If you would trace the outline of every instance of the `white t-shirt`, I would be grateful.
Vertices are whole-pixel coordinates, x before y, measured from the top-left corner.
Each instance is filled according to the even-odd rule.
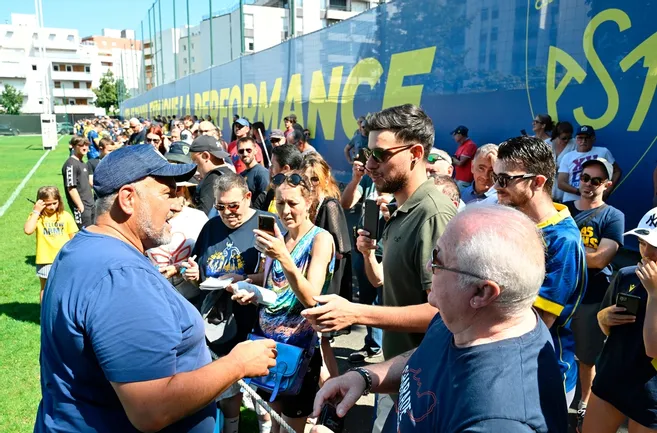
[[[205,213],[199,210],[185,206],[177,215],[170,220],[172,240],[169,244],[147,250],[146,254],[153,264],[157,266],[176,265],[187,260],[190,257],[196,241],[200,232],[208,219]],[[189,299],[199,293],[199,289],[191,283],[185,281],[177,275],[173,277],[172,285],[173,283],[182,295]]]
[[[582,164],[589,160],[599,158],[604,158],[612,164],[615,162],[615,161],[611,153],[607,148],[594,146],[589,152],[583,152],[573,151],[565,154],[559,166],[558,173],[568,173],[569,177],[569,184],[575,188],[579,188],[580,177],[582,170]],[[565,192],[564,191],[563,202],[572,201],[579,199],[578,195]]]
[[[551,141],[550,145],[554,153],[557,170],[558,170],[565,155],[577,149],[577,145],[575,139],[572,137],[559,155],[556,154],[556,147],[555,140]],[[558,180],[556,175],[555,177],[552,192],[552,197],[555,202],[563,202],[564,192],[558,188]]]

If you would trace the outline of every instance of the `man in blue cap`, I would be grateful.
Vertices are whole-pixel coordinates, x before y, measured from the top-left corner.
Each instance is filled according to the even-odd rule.
[[[117,432],[157,431],[211,433],[215,424],[215,398],[241,377],[266,375],[275,362],[274,341],[240,344],[223,359],[212,362],[205,341],[204,325],[201,316],[171,285],[144,255],[144,251],[171,242],[169,219],[175,203],[175,182],[189,180],[197,168],[192,164],[171,164],[150,145],[127,146],[111,153],[99,163],[94,176],[97,215],[96,224],[84,229],[62,249],[54,263],[43,300],[41,319],[41,377],[42,399],[38,410],[34,432],[72,431]],[[91,269],[84,268],[80,263],[95,263]]]

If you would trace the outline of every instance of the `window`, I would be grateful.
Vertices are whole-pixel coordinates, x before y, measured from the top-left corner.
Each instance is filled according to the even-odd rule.
[[[72,42],[74,41],[74,35],[68,35],[67,37],[67,41]]]
[[[254,38],[249,37],[245,37],[244,39],[247,52],[248,51],[254,51]]]
[[[33,33],[32,38],[32,39],[36,41],[37,39],[38,41],[38,35],[37,33]]]
[[[69,105],[76,105],[75,102],[75,100],[73,99],[69,99],[68,101]]]
[[[7,31],[5,35],[6,40],[7,39],[11,39],[13,35],[13,31]]]
[[[61,88],[61,82],[59,81],[54,81],[54,88]]]
[[[482,22],[487,20],[488,19],[488,15],[489,9],[487,8],[482,8],[481,13],[481,20]]]
[[[183,51],[186,51],[187,49],[187,45],[183,45]]]
[[[87,89],[91,89],[92,87],[92,83],[90,82],[86,82],[86,87]]]
[[[494,6],[491,13],[491,19],[498,19],[499,17],[499,10],[497,6]]]
[[[80,87],[80,83],[76,81],[77,82],[73,82],[73,88],[75,89],[79,89]]]
[[[498,28],[496,27],[494,27],[491,29],[490,38],[491,43],[496,42],[498,38]]]
[[[32,70],[35,71],[37,70],[37,65],[35,64],[32,65]]]
[[[91,66],[87,65],[85,67],[85,72],[89,73],[90,71],[90,67]]]
[[[191,62],[194,63],[195,61],[195,57],[191,57]]]
[[[254,18],[253,14],[244,14],[244,25],[245,29],[253,29],[254,27]]]
[[[191,49],[194,49],[195,47],[194,43],[191,44]]]
[[[56,37],[56,35],[54,34],[49,34],[48,40],[49,39],[50,41],[54,41]]]
[[[60,70],[59,65],[55,65],[57,64],[53,65],[53,71],[58,71]]]
[[[66,71],[68,72],[72,72],[72,66],[70,65],[66,65]]]
[[[187,64],[187,58],[183,58],[183,63],[186,64]]]

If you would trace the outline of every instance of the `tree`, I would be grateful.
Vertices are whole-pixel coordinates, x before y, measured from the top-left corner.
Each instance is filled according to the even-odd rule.
[[[22,107],[23,101],[23,97],[22,93],[17,90],[14,86],[5,84],[4,90],[0,95],[0,112],[12,115],[19,115]]]
[[[115,80],[113,73],[111,71],[107,71],[101,78],[99,87],[93,90],[96,96],[95,105],[104,108],[108,111],[108,114],[115,114],[117,108],[122,101],[128,98],[129,96],[122,79]]]

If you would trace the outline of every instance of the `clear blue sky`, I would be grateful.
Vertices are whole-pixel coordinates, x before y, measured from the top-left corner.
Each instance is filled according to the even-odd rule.
[[[136,31],[136,38],[141,39],[140,22],[144,21],[144,35],[148,39],[148,11],[155,2],[151,0],[42,0],[43,5],[44,25],[48,27],[71,28],[78,29],[80,36],[101,35],[101,28],[124,29],[132,29]],[[176,26],[180,27],[186,23],[186,1],[182,0],[161,0],[162,24],[163,29],[173,27],[173,7],[175,1],[176,13]],[[35,14],[34,0],[2,0],[0,8],[0,24],[11,22],[11,13]],[[190,24],[195,25],[199,23],[203,15],[209,15],[209,0],[189,0],[190,12]],[[235,2],[235,0],[212,0],[212,6],[215,11]],[[156,25],[159,30],[159,11],[156,4]]]

